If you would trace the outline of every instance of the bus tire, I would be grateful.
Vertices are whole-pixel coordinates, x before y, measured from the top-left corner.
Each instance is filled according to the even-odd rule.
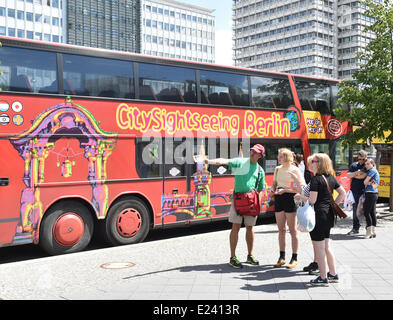
[[[145,204],[140,200],[134,197],[132,197],[121,200],[113,205],[108,212],[105,226],[106,232],[106,236],[109,242],[114,245],[124,245],[142,242],[146,237],[150,229],[150,218],[149,211]]]
[[[87,208],[79,203],[74,201],[66,201],[58,204],[48,210],[41,223],[40,230],[40,237],[39,244],[49,255],[54,255],[77,252],[85,249],[90,242],[94,229],[94,221],[91,214]]]

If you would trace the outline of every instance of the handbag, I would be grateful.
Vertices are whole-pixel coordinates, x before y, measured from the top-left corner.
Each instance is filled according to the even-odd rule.
[[[245,193],[239,193],[241,192],[234,193],[234,208],[238,215],[245,215],[256,216],[260,214],[259,196],[258,192],[253,189]],[[259,182],[260,172],[260,168],[258,164],[258,175],[255,187],[256,190]]]
[[[346,218],[347,216],[347,215],[341,208],[334,200],[327,180],[325,176],[323,174],[322,176],[326,183],[330,197],[331,202],[334,215],[336,216],[334,217],[338,217],[341,219]]]
[[[299,206],[296,211],[297,217],[297,229],[302,232],[310,232],[314,229],[315,225],[315,214],[314,207],[308,203],[310,202],[306,200],[306,202],[303,206]]]

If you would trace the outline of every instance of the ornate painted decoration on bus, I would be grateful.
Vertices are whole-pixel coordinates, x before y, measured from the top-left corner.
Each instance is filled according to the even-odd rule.
[[[243,128],[247,136],[251,136],[261,138],[269,137],[280,138],[289,138],[291,133],[291,120],[283,116],[283,113],[275,112],[271,113],[269,117],[264,117],[258,116],[253,110],[245,110],[242,123],[239,114],[228,111],[228,115],[221,111],[210,115],[192,111],[188,109],[184,111],[169,111],[164,107],[155,107],[149,110],[142,110],[137,106],[132,106],[122,103],[117,107],[116,120],[118,127],[123,130],[135,130],[145,134],[149,130],[159,133],[163,132],[170,135],[175,134],[179,131],[198,131],[208,133],[226,132],[228,134],[234,136],[240,134]]]
[[[192,219],[197,219],[229,214],[229,211],[231,206],[233,189],[228,192],[211,193],[210,188],[211,178],[212,180],[211,174],[208,170],[208,165],[204,163],[204,159],[206,158],[204,144],[202,142],[199,153],[196,157],[196,171],[193,175],[194,191],[181,194],[175,193],[161,195],[161,212],[156,216],[163,218],[167,217],[171,215],[175,216],[177,221]],[[268,187],[265,181],[265,186],[262,197],[261,209],[272,207],[272,200],[268,196]],[[243,153],[240,146],[239,157],[243,157]]]
[[[75,164],[75,159],[78,154],[83,154],[88,162],[87,178],[92,188],[92,204],[100,217],[104,217],[108,207],[108,188],[106,184],[106,171],[107,161],[117,143],[117,133],[105,132],[99,127],[99,123],[87,109],[80,105],[68,100],[63,103],[50,107],[39,114],[34,120],[30,128],[24,132],[10,138],[11,143],[25,162],[23,181],[26,187],[22,191],[21,197],[20,220],[17,226],[14,242],[33,236],[34,241],[38,239],[38,225],[43,215],[43,207],[40,197],[40,184],[45,183],[45,170],[56,170],[45,166],[46,158],[51,154],[55,154],[57,159],[57,166],[61,171],[61,176],[66,179],[72,175],[72,168]],[[81,151],[75,151],[67,146],[59,152],[54,151],[55,144],[60,138],[72,138],[78,139]]]

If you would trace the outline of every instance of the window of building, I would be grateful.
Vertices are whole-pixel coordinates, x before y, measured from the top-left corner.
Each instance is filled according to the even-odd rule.
[[[145,63],[139,63],[139,83],[140,99],[145,100],[154,100],[180,102],[185,102],[196,103],[196,79],[195,70],[185,68],[151,64]]]
[[[286,109],[294,104],[289,81],[287,78],[279,79],[270,78],[266,77],[251,77],[252,101],[254,107],[263,108],[282,108]]]
[[[247,76],[222,72],[219,72],[200,70],[201,103],[213,104],[230,105],[248,106],[249,104],[248,83]]]
[[[133,66],[131,62],[101,58],[88,57],[68,54],[63,54],[64,93],[67,94],[121,98],[134,98]]]

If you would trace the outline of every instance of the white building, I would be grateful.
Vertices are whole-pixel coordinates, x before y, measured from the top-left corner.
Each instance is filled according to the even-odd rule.
[[[0,0],[0,35],[54,42],[64,42],[65,38],[65,24],[64,11],[65,0]]]
[[[141,0],[142,25],[141,32],[141,53],[156,56],[211,63],[215,63],[215,17],[212,10],[207,9],[171,0]]]

